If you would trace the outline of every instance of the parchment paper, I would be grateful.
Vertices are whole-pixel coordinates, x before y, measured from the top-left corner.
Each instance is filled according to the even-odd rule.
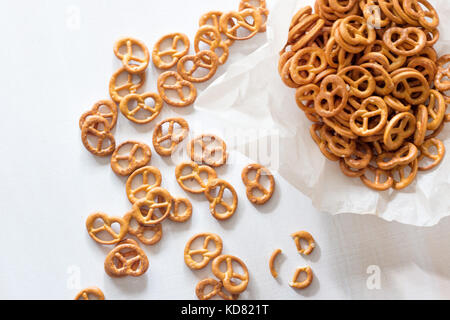
[[[229,129],[256,128],[271,129],[279,144],[279,164],[271,169],[276,170],[293,185],[312,199],[313,204],[318,210],[334,214],[347,213],[376,215],[388,221],[394,220],[402,223],[420,226],[431,226],[438,223],[441,218],[450,215],[450,152],[449,126],[437,137],[444,141],[448,154],[436,169],[423,173],[419,172],[416,181],[405,190],[377,192],[369,189],[358,179],[351,179],[342,174],[337,163],[326,160],[310,137],[309,131],[310,123],[296,104],[294,98],[295,90],[287,87],[281,81],[277,71],[278,54],[286,39],[292,15],[300,8],[306,5],[313,5],[314,1],[280,0],[270,0],[269,4],[270,14],[265,42],[261,47],[226,68],[226,72],[201,93],[195,105],[196,109],[211,113]],[[446,20],[450,15],[450,3],[444,0],[430,1],[440,14],[440,39],[435,47],[439,56],[450,52],[450,25]],[[265,136],[259,135],[252,141],[245,141],[246,144],[256,143]],[[301,210],[294,210],[294,214],[301,214]],[[242,150],[238,143],[233,147]],[[243,151],[248,157],[253,158],[248,152]]]

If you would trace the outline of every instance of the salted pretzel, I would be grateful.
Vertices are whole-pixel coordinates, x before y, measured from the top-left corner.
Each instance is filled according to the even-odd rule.
[[[162,177],[159,169],[155,167],[150,166],[146,166],[136,170],[131,174],[127,180],[126,185],[126,193],[129,200],[132,204],[144,197],[137,197],[141,193],[147,194],[150,190],[161,185]],[[139,179],[143,180],[141,184],[135,188],[133,188],[133,183]],[[152,185],[149,182],[149,176],[152,176],[154,181]]]
[[[414,144],[417,146],[421,146],[423,143],[425,139],[427,131],[428,118],[428,114],[427,107],[423,105],[419,105],[415,117],[416,115],[416,129],[414,135]]]
[[[400,148],[395,152],[386,152],[382,153],[377,156],[376,161],[378,167],[384,170],[391,170],[396,167],[403,166],[407,165],[413,162],[418,156],[419,151],[415,145],[411,143],[407,142]]]
[[[115,72],[112,76],[109,83],[109,91],[111,99],[116,103],[120,103],[125,96],[129,94],[136,93],[138,89],[144,85],[146,78],[146,73],[144,72],[137,74],[133,74],[128,72],[126,68],[123,66]],[[119,80],[124,77],[126,75],[126,81]],[[126,91],[126,95],[121,95],[122,91]],[[135,82],[135,78],[138,78],[139,81]]]
[[[84,121],[81,132],[81,137],[83,144],[88,151],[97,156],[107,156],[113,153],[115,149],[115,141],[114,137],[110,131],[111,129],[110,125],[107,119],[101,116],[91,116]],[[95,137],[97,140],[93,146],[90,141],[89,142],[89,137]]]
[[[275,181],[273,176],[270,171],[266,168],[259,164],[250,164],[243,169],[241,176],[243,182],[246,187],[246,191],[247,197],[252,203],[260,205],[264,204],[271,199],[275,189]],[[265,188],[260,181],[262,176],[267,177],[269,181],[269,187]],[[250,181],[249,174],[252,171],[256,171],[256,175],[254,179]],[[256,189],[262,193],[262,196],[257,196],[252,192]]]
[[[368,166],[371,160],[372,160],[373,154],[372,150],[368,144],[361,141],[357,141],[353,153],[349,156],[343,158],[343,162],[349,167],[353,169],[359,170],[364,169]]]
[[[279,277],[278,276],[278,274],[276,270],[275,269],[275,261],[278,256],[282,253],[282,250],[280,249],[276,249],[271,255],[269,259],[269,269],[271,273],[271,275],[275,278]]]
[[[395,74],[391,73],[392,79],[394,83],[394,89],[392,93],[396,98],[403,99],[412,104],[420,104],[425,102],[429,96],[430,90],[428,82],[426,78],[420,73],[414,69],[410,69],[408,68],[403,71],[399,71]]]
[[[315,84],[308,84],[297,88],[295,96],[295,100],[299,108],[305,112],[306,113],[316,114],[315,105],[315,99],[319,92],[320,92],[320,87]]]
[[[316,245],[314,239],[310,233],[306,231],[301,231],[294,233],[290,236],[294,239],[298,252],[305,255],[309,255],[314,249]],[[302,248],[300,241],[302,239],[308,242],[308,246],[306,249]]]
[[[295,272],[292,281],[288,284],[292,287],[298,289],[304,289],[306,288],[312,283],[313,277],[312,269],[308,266],[307,267],[297,268]],[[307,276],[305,280],[301,282],[298,282],[298,279],[301,273],[306,273],[306,277]]]
[[[387,150],[395,150],[399,148],[407,138],[414,134],[415,129],[416,125],[416,119],[412,113],[406,112],[396,114],[389,122],[386,126],[383,138],[383,142]]]
[[[202,15],[199,20],[199,27],[205,26],[211,26],[218,30],[220,31],[218,32],[222,32],[220,25],[220,17],[222,16],[223,12],[219,11],[211,11]],[[224,42],[228,48],[230,46],[234,43],[235,40],[229,38],[224,35],[226,39]],[[233,20],[229,22],[234,24],[234,23]]]
[[[157,243],[161,240],[163,235],[162,224],[160,223],[154,225],[146,226],[142,225],[138,223],[136,227],[137,228],[133,228],[130,223],[128,230],[128,233],[134,236],[142,243],[146,245],[153,245]],[[147,233],[150,232],[154,234],[149,238],[146,233]]]
[[[356,178],[362,176],[364,173],[365,175],[366,167],[360,168],[362,169],[357,169],[350,166],[345,162],[344,158],[340,158],[339,161],[339,166],[343,174],[351,178]]]
[[[152,59],[155,66],[161,69],[169,69],[176,65],[179,59],[188,53],[190,46],[189,38],[185,34],[181,33],[172,33],[162,37],[155,43],[152,54]],[[171,48],[166,50],[161,51],[161,45],[164,41],[172,39]],[[184,47],[181,51],[178,51],[178,45],[181,40]],[[169,62],[165,62],[162,58],[167,56],[171,58]]]
[[[368,171],[372,172],[374,175],[374,179],[372,180],[367,177],[366,174],[360,176],[361,181],[367,186],[377,191],[383,191],[387,190],[393,186],[394,181],[391,172],[376,168],[371,165],[370,165],[365,169]],[[385,179],[382,178],[384,177]]]
[[[213,179],[215,180],[209,181],[204,191],[206,197],[210,204],[210,212],[216,219],[221,220],[226,220],[232,217],[237,209],[238,201],[238,197],[236,192],[234,188],[231,184],[224,180],[220,179]],[[231,193],[232,199],[231,203],[226,202],[224,198],[224,191],[227,190]],[[224,212],[220,212],[218,206],[225,208]],[[218,188],[217,194],[213,194],[212,191]]]
[[[114,52],[117,57],[122,60],[123,65],[128,72],[132,74],[138,74],[143,72],[147,67],[149,62],[150,56],[147,46],[141,41],[133,38],[128,37],[120,39],[115,43],[114,48]],[[143,53],[144,57],[142,58],[137,56],[133,51],[133,46],[137,46]],[[123,47],[126,47],[126,53],[124,54],[119,50]]]
[[[205,164],[215,168],[215,167],[219,167],[225,164],[228,156],[227,151],[226,143],[222,139],[216,135],[212,134],[201,134],[190,141],[187,147],[187,152],[192,161]]]
[[[201,166],[194,162],[183,162],[176,166],[175,173],[176,179],[181,188],[186,191],[191,193],[198,194],[204,193],[208,184],[212,181],[217,178],[217,174],[215,170],[208,166]],[[186,183],[186,181],[194,181],[198,184],[199,188],[189,187]],[[207,181],[205,182],[201,177],[202,172],[207,174]],[[190,168],[191,172],[186,174],[183,172],[186,168]]]
[[[388,111],[385,101],[379,97],[374,96],[367,98],[363,101],[360,109],[355,112],[352,116],[350,120],[350,127],[352,131],[359,136],[370,136],[379,133],[383,129],[387,122],[388,115]],[[374,118],[377,122],[376,125],[369,126],[369,121]]]
[[[187,136],[189,132],[189,126],[186,120],[182,118],[168,118],[158,123],[154,130],[152,140],[155,150],[159,155],[164,156],[169,156],[173,154],[177,147]],[[168,124],[167,134],[165,133],[164,128],[164,124]],[[176,125],[180,128],[176,133],[175,131],[176,127],[174,126]],[[163,145],[166,141],[169,146]]]
[[[399,27],[391,27],[384,33],[383,38],[384,43],[386,44],[391,51],[399,55],[412,56],[417,54],[424,49],[427,40],[424,32],[420,29],[416,27],[401,28]]]
[[[320,116],[325,117],[332,117],[336,115],[342,111],[347,103],[348,97],[348,92],[344,80],[340,77],[336,75],[329,75],[322,80],[319,93],[316,95],[314,104],[315,110]]]
[[[177,107],[185,107],[192,104],[195,100],[197,96],[197,91],[195,86],[190,82],[183,79],[179,73],[172,71],[168,71],[161,74],[158,78],[157,85],[159,93],[162,99],[168,104]],[[169,97],[166,93],[167,90],[171,90],[176,91],[179,99],[173,99]],[[168,84],[167,80],[171,78],[175,78],[175,84]],[[185,93],[183,92],[183,88],[189,88],[189,95],[185,97]]]
[[[311,41],[317,37],[323,29],[325,22],[317,15],[311,15],[301,20],[301,22],[296,25],[289,31],[288,40],[285,46],[285,48],[291,44],[291,51],[297,51],[303,48]]]
[[[359,66],[350,66],[343,69],[338,72],[338,76],[342,78],[350,87],[350,94],[359,98],[366,98],[370,96],[374,93],[376,88],[376,84],[375,80],[372,75],[369,71]]]
[[[111,157],[111,167],[114,172],[118,175],[127,176],[137,169],[146,165],[151,159],[151,150],[149,146],[143,143],[129,140],[120,144],[116,149]],[[132,146],[128,154],[121,154],[121,149],[128,147],[128,146]],[[142,155],[142,159],[137,159],[137,154],[139,151]],[[127,161],[127,165],[124,168],[121,164],[121,160],[123,162]]]
[[[192,269],[197,270],[201,269],[207,266],[210,261],[220,255],[222,251],[223,245],[222,240],[217,234],[211,233],[199,233],[190,238],[187,243],[184,250],[184,260],[187,266]],[[192,243],[197,239],[201,239],[204,238],[201,249],[191,249]],[[212,240],[216,248],[212,251],[208,250],[208,245]],[[202,261],[197,261],[192,257],[197,255],[202,257]]]
[[[201,43],[202,44],[207,46],[207,50],[214,52],[218,56],[220,64],[224,64],[227,60],[229,55],[229,47],[230,43],[222,39],[219,29],[213,26],[209,25],[205,25],[200,27],[195,36],[194,43],[194,48],[196,53],[206,50],[200,48]],[[223,51],[219,56],[218,50]],[[210,61],[206,61],[207,63]]]
[[[391,51],[385,43],[381,40],[375,40],[375,42],[371,45],[367,46],[365,50],[364,51],[365,54],[372,53],[379,53],[386,57],[388,60],[389,65],[386,69],[387,72],[391,72],[403,66],[407,59],[407,57],[403,55],[399,55]]]
[[[436,76],[434,82],[436,88],[441,91],[445,91],[450,90],[450,80],[447,79],[450,78],[450,55],[445,55],[441,57],[440,57],[438,61],[437,62],[437,67],[438,67]]]
[[[419,171],[427,171],[432,169],[436,167],[442,160],[445,154],[445,147],[442,141],[438,139],[434,138],[428,138],[420,147],[420,154],[418,158],[419,164]],[[432,160],[431,164],[421,165],[420,163],[425,158]],[[435,147],[437,151],[436,154],[433,154],[431,147]]]
[[[89,215],[86,221],[86,227],[88,232],[92,239],[101,244],[108,245],[119,243],[126,235],[128,231],[129,222],[129,218],[127,215],[123,218],[119,217],[111,217],[106,214],[101,212],[97,212]],[[102,232],[107,232],[112,239],[109,240],[100,238]],[[116,223],[120,225],[120,230],[117,232],[112,228],[112,224]],[[98,220],[102,220],[102,225],[98,227],[95,226],[95,222]]]
[[[428,115],[427,130],[437,130],[444,120],[446,112],[447,104],[442,94],[438,91],[434,90],[430,90],[429,100],[428,102],[427,111]]]
[[[82,114],[79,121],[79,126],[81,130],[86,119],[92,116],[99,116],[104,118],[108,120],[110,129],[111,130],[116,126],[118,112],[116,104],[110,100],[101,100],[96,102],[92,108],[88,111]],[[102,109],[102,107],[106,107],[107,111]]]
[[[229,38],[235,40],[246,40],[251,38],[259,32],[262,25],[262,19],[261,12],[257,9],[245,9],[238,12],[232,11],[225,13],[221,16],[219,21],[220,27],[224,34]],[[247,30],[249,34],[245,36],[239,36],[237,33],[240,28]],[[253,21],[250,24],[247,20],[248,17],[251,17]],[[231,21],[235,20],[233,25]]]
[[[351,15],[343,19],[339,25],[339,31],[344,41],[352,45],[369,45],[373,43],[376,38],[376,34],[374,29],[368,25],[366,21],[363,17],[355,15]]]
[[[129,120],[135,123],[140,124],[146,124],[150,122],[156,118],[160,113],[163,106],[163,101],[161,97],[156,93],[149,93],[137,94],[130,94],[126,96],[121,100],[120,105],[120,110],[123,115]],[[147,99],[151,99],[154,105],[150,106],[145,102]],[[129,106],[131,102],[135,102],[136,106],[131,110],[130,110]],[[145,112],[146,116],[142,118],[138,116],[138,112]]]
[[[427,29],[435,29],[439,24],[439,17],[436,11],[432,6],[427,0],[402,0],[402,6],[405,13],[413,19],[419,21],[420,25]]]
[[[199,52],[195,55],[189,55],[185,56],[178,61],[177,68],[177,72],[186,80],[192,82],[199,83],[204,82],[212,78],[216,72],[219,64],[219,59],[213,51],[205,50]],[[203,76],[195,76],[194,73],[198,70],[208,70],[207,74]],[[194,64],[190,70],[186,70],[185,62],[191,61]]]
[[[140,225],[148,226],[155,225],[162,222],[169,216],[172,205],[172,197],[168,191],[160,187],[156,187],[149,190],[144,198],[137,201],[133,204],[132,211],[132,215]],[[162,212],[162,216],[158,218],[156,214],[157,211]]]
[[[105,297],[102,291],[97,287],[89,287],[80,291],[76,296],[74,300],[105,300]],[[97,299],[92,299],[90,298],[94,297]]]
[[[416,158],[411,162],[405,165],[399,166],[391,170],[391,174],[392,174],[394,180],[393,184],[393,188],[396,190],[400,190],[405,188],[409,186],[415,179],[417,175],[418,169],[418,159]],[[396,177],[397,173],[399,178],[397,182]],[[409,171],[405,170],[409,167]]]
[[[107,256],[104,263],[105,272],[112,277],[120,277],[129,276],[138,277],[145,273],[148,269],[149,264],[148,259],[145,253],[134,240],[128,239],[118,244]]]
[[[212,265],[212,271],[215,276],[222,281],[223,286],[232,294],[239,294],[243,292],[247,288],[249,281],[249,275],[247,267],[243,261],[237,257],[230,255],[220,255],[213,260]],[[243,271],[243,274],[236,273],[233,268],[233,261],[239,264]],[[225,262],[226,266],[226,271],[224,272],[221,270],[220,265]],[[240,280],[240,284],[237,284],[231,280],[236,279]]]
[[[369,71],[375,81],[375,93],[381,96],[386,96],[390,94],[394,89],[394,83],[392,79],[384,67],[376,63],[369,62],[361,64],[361,67]]]
[[[289,71],[293,81],[300,85],[312,83],[317,74],[325,70],[327,63],[325,56],[325,52],[319,48],[305,48],[300,50],[292,57],[292,61],[290,65]]]
[[[220,291],[222,286],[221,282],[211,278],[207,278],[200,281],[196,286],[195,292],[199,300],[208,300],[217,295]],[[208,286],[212,286],[213,288],[209,293],[205,294],[205,288]]]

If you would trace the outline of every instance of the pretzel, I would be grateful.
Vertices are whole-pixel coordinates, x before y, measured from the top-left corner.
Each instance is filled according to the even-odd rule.
[[[364,18],[356,15],[352,15],[343,19],[339,25],[339,32],[341,36],[345,42],[355,46],[360,45],[368,45],[374,42],[376,38],[376,34],[374,29],[369,26]]]
[[[83,144],[88,151],[97,156],[107,156],[113,153],[115,148],[115,140],[113,136],[110,131],[111,130],[109,122],[101,116],[91,116],[84,121],[81,132],[81,137]],[[92,145],[88,139],[89,136],[93,136],[97,138],[96,145]],[[105,142],[109,142],[110,145],[104,146]],[[104,128],[100,128],[101,125]]]
[[[241,176],[243,182],[246,187],[246,191],[247,197],[252,203],[260,205],[264,204],[271,199],[275,189],[275,181],[270,171],[266,168],[259,164],[251,164],[243,169]],[[267,190],[260,182],[262,174],[263,175],[268,178],[270,184]],[[256,175],[253,181],[249,179],[249,175],[250,171],[256,171]],[[253,190],[258,189],[262,194],[262,196],[258,197],[253,194]]]
[[[437,67],[438,67],[436,76],[434,82],[436,88],[441,91],[445,91],[450,90],[450,80],[444,80],[444,78],[450,78],[450,55],[445,55],[441,57],[440,57],[438,61],[437,62]]]
[[[396,190],[400,190],[405,188],[411,184],[414,180],[416,177],[418,170],[418,161],[419,160],[415,159],[413,161],[408,164],[394,168],[391,172],[394,180],[393,187]],[[399,181],[398,182],[395,178],[395,173],[399,172],[398,173],[399,177]],[[406,173],[405,170],[408,166],[410,169],[409,173]]]
[[[359,98],[366,98],[370,96],[375,92],[376,86],[375,80],[372,75],[369,71],[359,66],[350,66],[343,69],[338,72],[338,76],[342,78],[350,87],[349,94],[355,96]]]
[[[258,10],[263,18],[264,16],[266,21],[268,19],[267,18],[269,14],[269,10],[267,9],[266,0],[261,0],[257,1],[259,2],[257,6],[252,4],[252,0],[241,0],[239,6],[239,11],[244,11],[242,10],[249,9]],[[265,32],[267,28],[266,26],[266,22],[265,20],[261,25],[259,32]]]
[[[131,174],[127,180],[126,185],[126,193],[129,200],[132,204],[143,198],[139,197],[138,198],[138,194],[142,192],[147,193],[152,189],[161,185],[162,177],[159,169],[155,167],[150,166],[146,166],[136,170]],[[136,189],[132,189],[134,180],[141,177],[142,175],[142,183]],[[149,183],[149,175],[153,176],[155,181],[151,186]]]
[[[429,86],[432,86],[435,76],[437,72],[437,68],[435,62],[434,62],[428,58],[422,57],[415,57],[408,61],[408,68],[412,68],[415,69],[423,75],[426,79],[429,84]]]
[[[412,104],[420,104],[425,102],[429,96],[430,90],[428,82],[425,77],[414,69],[408,69],[403,71],[396,71],[399,72],[395,74],[391,74],[394,85],[393,95],[399,99],[403,99]]]
[[[197,83],[204,82],[208,80],[213,77],[217,70],[219,60],[216,54],[213,51],[205,50],[199,52],[195,55],[191,55],[185,56],[178,61],[177,67],[177,71],[184,79],[188,81]],[[194,76],[195,72],[201,68],[209,71],[206,75],[199,77]],[[188,72],[185,68],[185,63],[188,61],[192,61],[193,66]],[[204,58],[207,57],[207,59]]]
[[[139,40],[129,37],[120,39],[115,43],[114,48],[114,52],[117,57],[122,60],[123,65],[128,72],[132,74],[138,74],[143,72],[147,68],[149,61],[150,57],[149,52],[147,47],[144,43]],[[133,46],[139,47],[142,51],[144,55],[144,58],[141,58],[133,54]],[[124,54],[121,53],[120,50],[124,45],[128,51]],[[137,62],[139,64],[134,64]]]
[[[107,274],[112,277],[117,277],[130,276],[137,277],[142,275],[147,271],[149,264],[148,259],[145,253],[134,240],[128,239],[123,242],[118,244],[107,256],[104,263],[104,267]]]
[[[291,29],[289,33],[288,40],[286,46],[292,44],[291,50],[296,51],[304,47],[311,41],[317,37],[323,29],[325,22],[322,18],[321,20],[318,15],[310,15],[302,20],[302,21]]]
[[[428,118],[428,113],[427,108],[423,105],[419,105],[416,115],[416,129],[414,135],[414,144],[417,146],[421,146],[424,142],[427,130]]]
[[[399,149],[395,152],[386,152],[382,153],[377,156],[376,161],[378,167],[384,170],[391,170],[397,167],[401,166],[405,166],[413,162],[417,158],[418,154],[418,149],[414,144],[407,142]]]
[[[355,140],[344,137],[337,133],[331,128],[326,125],[321,128],[321,136],[327,143],[328,148],[332,153],[338,157],[347,157],[351,155],[354,151],[356,147]]]
[[[189,52],[190,45],[189,38],[185,34],[181,33],[172,33],[162,37],[155,43],[152,54],[152,59],[155,66],[161,69],[169,69],[176,65],[179,59]],[[161,44],[168,39],[172,39],[171,48],[166,50],[161,51]],[[180,51],[178,51],[178,43],[181,41],[185,47]],[[171,62],[165,62],[162,57],[168,56],[171,58]]]
[[[187,136],[189,132],[189,126],[186,120],[182,118],[168,118],[158,123],[153,133],[152,141],[156,152],[162,156],[169,156],[173,154],[177,147]],[[166,134],[164,134],[163,127],[168,122],[168,129]],[[170,147],[166,147],[161,144],[168,140],[170,143]],[[176,133],[174,131],[176,123],[179,126],[181,130]]]
[[[217,234],[211,233],[199,233],[189,239],[185,247],[184,252],[184,261],[188,267],[194,270],[198,270],[206,267],[210,260],[214,259],[221,254],[223,246],[221,238]],[[191,246],[194,241],[200,238],[204,238],[203,244],[201,249],[191,249]],[[210,241],[214,242],[215,247],[214,251],[208,251],[208,245]],[[202,261],[197,261],[192,258],[196,255],[202,255]]]
[[[427,0],[403,0],[402,4],[404,10],[406,14],[415,20],[417,20],[424,28],[429,29],[435,29],[439,24],[439,18],[437,12]],[[419,3],[423,5],[426,9],[425,11]]]
[[[200,194],[204,192],[208,184],[217,178],[217,174],[215,170],[208,166],[200,166],[194,162],[183,162],[176,166],[175,173],[176,179],[181,188],[186,191],[196,194]],[[186,185],[185,181],[190,181],[196,181],[201,188],[195,189]],[[205,183],[201,176],[202,171],[208,174],[207,183]],[[188,167],[192,169],[192,172],[188,174],[183,174],[184,169]]]
[[[230,43],[226,41],[223,41],[220,33],[219,29],[209,25],[205,25],[200,27],[195,36],[194,43],[194,48],[196,53],[203,51],[200,47],[200,44],[203,43],[208,46],[208,50],[212,51],[218,56],[220,64],[224,64],[227,60],[229,55],[229,47]],[[218,55],[216,51],[218,49],[222,49],[222,54]]]
[[[316,113],[315,106],[315,99],[319,92],[320,92],[320,88],[315,84],[308,84],[298,88],[296,91],[295,98],[296,104],[297,102],[298,107],[306,113],[312,113],[312,114]]]
[[[388,73],[381,65],[374,63],[366,63],[359,65],[364,69],[369,71],[375,81],[375,93],[381,96],[386,96],[390,94],[394,89],[394,83],[392,79]]]
[[[74,300],[91,300],[89,297],[89,295],[93,296],[97,299],[94,300],[105,300],[105,297],[103,293],[99,288],[95,287],[89,287],[80,291],[76,296]]]
[[[415,55],[424,49],[427,40],[424,32],[420,29],[416,27],[401,28],[399,27],[392,27],[384,33],[383,40],[390,50],[398,55],[411,56]]]
[[[444,119],[446,111],[447,105],[443,96],[439,91],[434,90],[430,90],[429,102],[427,107],[428,115],[428,119],[432,121],[427,121],[427,130],[436,130],[440,126]]]
[[[129,224],[129,218],[130,217],[126,216],[122,218],[118,217],[111,217],[106,214],[101,212],[97,212],[89,215],[86,221],[86,227],[88,232],[92,239],[101,244],[108,245],[119,243],[123,239],[127,233]],[[106,232],[113,238],[110,240],[104,240],[96,235],[102,232]],[[111,227],[113,223],[117,223],[120,225],[120,229],[117,234]],[[103,224],[99,227],[94,227],[94,222],[98,219],[102,220]]]
[[[203,163],[215,168],[215,167],[219,167],[225,164],[228,156],[227,151],[226,144],[221,138],[216,135],[212,134],[201,134],[195,138],[190,141],[187,148],[187,152],[192,161],[199,163]],[[216,155],[219,154],[219,157]]]
[[[301,268],[297,268],[295,272],[292,281],[288,284],[292,287],[298,289],[304,289],[308,287],[311,283],[313,279],[313,275],[312,270],[309,266]],[[306,273],[307,277],[304,281],[298,283],[298,279],[301,273],[304,273],[302,272]]]
[[[199,27],[201,27],[207,25],[211,26],[218,30],[220,31],[218,32],[222,32],[222,31],[220,27],[220,17],[224,14],[220,11],[211,11],[209,12],[204,14],[200,17],[199,22]],[[232,39],[227,38],[224,42],[228,48],[230,46],[234,43],[234,40]],[[229,22],[234,24],[235,23],[231,21]],[[237,35],[237,30],[236,33]]]
[[[262,19],[261,12],[257,9],[245,9],[239,12],[233,11],[223,14],[220,19],[219,23],[222,31],[228,38],[235,40],[246,40],[251,38],[259,32],[262,25]],[[245,29],[250,33],[245,36],[239,36],[235,33],[241,28]],[[254,22],[250,23],[245,19],[248,17],[252,17],[253,21]],[[234,20],[237,22],[233,25],[229,22]]]
[[[200,281],[196,286],[195,292],[199,300],[208,300],[217,295],[220,291],[222,286],[221,282],[211,278],[207,278]],[[213,286],[213,289],[207,294],[204,293],[205,289],[207,285]]]
[[[294,239],[298,252],[301,254],[308,255],[313,251],[315,247],[315,243],[314,239],[310,233],[306,231],[300,231],[295,233],[294,233],[290,236]],[[302,248],[300,241],[300,239],[306,240],[308,243],[308,247],[305,249]]]
[[[306,6],[302,8],[292,17],[291,24],[289,30],[290,30],[303,20],[306,17],[312,14],[312,10],[311,6]]]
[[[317,74],[325,70],[327,63],[325,56],[325,52],[319,48],[304,48],[299,51],[292,57],[292,61],[290,65],[289,71],[293,81],[300,85],[312,83]]]
[[[403,66],[407,59],[407,57],[403,55],[399,55],[391,51],[385,43],[381,40],[377,40],[371,45],[367,46],[364,52],[365,54],[372,53],[379,53],[385,56],[388,60],[389,64],[386,70],[387,72],[391,72]]]
[[[315,100],[315,109],[318,114],[323,117],[332,117],[336,115],[342,111],[344,107],[347,103],[348,97],[348,93],[346,89],[345,83],[342,78],[336,75],[330,75],[322,80],[320,87],[320,92],[316,95]]]
[[[168,71],[161,74],[158,78],[157,85],[159,93],[162,99],[167,103],[173,106],[178,107],[185,107],[193,103],[197,96],[197,91],[195,86],[190,82],[183,79],[177,72],[172,71]],[[175,100],[170,98],[166,95],[166,90],[173,90],[177,92],[179,100]],[[167,84],[166,81],[170,78],[175,78],[176,81],[175,84]],[[189,95],[187,98],[182,90],[186,86],[189,90]]]
[[[146,124],[150,122],[156,118],[159,114],[163,106],[163,101],[161,97],[156,93],[145,93],[143,94],[130,94],[124,97],[121,101],[119,106],[122,114],[129,120],[135,123],[140,124]],[[147,116],[142,119],[137,117],[138,111],[146,110]],[[145,103],[145,99],[146,100],[150,98],[154,101],[154,107],[150,106]],[[131,111],[129,108],[129,104],[134,101],[136,102],[136,106]]]
[[[366,176],[366,172],[365,174],[360,176],[361,181],[367,186],[377,191],[383,191],[387,190],[393,186],[394,181],[390,172],[377,168],[376,168],[371,165],[369,165],[366,169],[366,171],[370,171],[374,174],[374,178],[375,179],[371,180]],[[382,178],[384,175],[386,178],[383,182]]]
[[[361,142],[356,142],[355,149],[351,155],[350,156],[344,157],[343,162],[350,168],[359,170],[364,169],[367,167],[372,159],[373,153],[371,149],[367,143]]]
[[[139,142],[130,140],[122,143],[118,146],[114,152],[111,157],[111,167],[114,172],[119,175],[127,176],[137,169],[146,165],[150,161],[151,157],[151,152],[150,148],[146,144]],[[119,154],[121,149],[130,145],[132,146],[130,152],[127,154]],[[136,156],[136,155],[140,150],[143,156],[139,161]],[[121,166],[120,161],[127,161],[127,166],[125,167]]]
[[[359,136],[370,136],[376,134],[381,131],[387,122],[388,112],[386,104],[380,97],[373,96],[364,100],[361,108],[354,113],[353,114],[350,120],[350,127],[352,131]],[[375,126],[369,127],[369,120],[375,117],[378,122]]]
[[[137,74],[133,74],[129,73],[125,67],[123,66],[114,73],[110,79],[109,88],[110,95],[112,100],[117,103],[120,103],[123,98],[127,95],[132,93],[136,93],[138,89],[142,87],[145,82],[146,76],[145,72]],[[121,84],[116,83],[122,75],[126,75],[127,79],[125,83]],[[124,96],[121,95],[120,92],[126,90],[127,94]],[[140,80],[135,84],[134,77],[136,77]]]
[[[271,275],[275,278],[279,277],[278,276],[278,274],[276,270],[275,269],[274,263],[277,256],[282,253],[282,250],[280,249],[276,249],[272,254],[270,257],[269,262],[269,269],[271,273]]]
[[[419,171],[427,171],[432,169],[436,167],[442,160],[445,154],[445,147],[442,141],[435,138],[431,138],[426,140],[420,147],[420,154],[418,158],[419,164],[425,157],[434,161],[427,165],[419,165]],[[434,146],[437,150],[437,154],[432,154],[430,149]]]
[[[249,275],[247,267],[244,262],[240,259],[234,256],[230,255],[220,255],[213,260],[212,265],[212,271],[215,276],[222,281],[222,283],[226,290],[233,294],[239,294],[243,292],[247,288],[249,281]],[[234,271],[232,264],[233,262],[237,262],[243,270],[244,274],[239,274]],[[226,271],[224,272],[220,269],[220,265],[224,262],[226,263]],[[241,281],[239,284],[232,282],[233,279],[237,279]]]
[[[406,112],[402,112],[404,113],[399,113],[392,118],[388,123],[385,130],[383,140],[385,147],[389,150],[395,150],[399,148],[407,138],[414,134],[415,129],[416,125],[416,119],[412,113]]]
[[[224,180],[219,179],[215,179],[208,182],[204,192],[205,195],[210,204],[210,212],[216,219],[221,220],[226,220],[232,217],[236,210],[238,203],[238,199],[237,194],[235,190],[231,184]],[[230,204],[226,202],[223,198],[225,190],[230,190],[232,197],[232,203]],[[225,210],[225,212],[219,212],[217,207],[218,205],[222,206]],[[216,195],[212,195],[211,191],[217,189],[215,188],[220,188]]]
[[[162,222],[164,220],[169,216],[172,204],[172,197],[167,190],[160,187],[156,187],[149,190],[144,198],[137,201],[133,204],[132,215],[140,225],[147,226],[155,225]],[[156,210],[160,210],[162,213],[161,217],[155,219],[156,215]]]
[[[192,205],[188,198],[173,198],[173,202],[172,209],[169,214],[168,218],[172,221],[181,223],[187,221],[192,215]],[[185,211],[182,213],[179,212],[180,204],[183,203],[186,207]]]
[[[109,126],[111,131],[114,128],[117,122],[117,115],[118,113],[116,104],[110,100],[101,100],[96,102],[92,108],[88,111],[82,114],[79,121],[79,126],[81,130],[84,123],[87,118],[93,116],[99,116],[109,120]],[[101,110],[102,106],[107,108],[107,113]]]
[[[340,158],[339,161],[339,166],[343,174],[351,178],[354,178],[362,176],[365,172],[366,168],[356,169],[352,167],[351,167],[345,162],[344,158]]]
[[[138,223],[137,227],[132,229],[131,224],[128,229],[128,233],[134,236],[142,243],[146,245],[153,245],[157,243],[161,240],[163,234],[162,225],[163,224],[159,223],[154,225],[147,226],[144,226]],[[153,232],[153,234],[151,238],[146,237],[146,232],[150,232],[148,231]]]

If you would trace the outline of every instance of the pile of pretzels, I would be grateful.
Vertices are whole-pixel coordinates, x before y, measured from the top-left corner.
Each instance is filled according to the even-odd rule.
[[[345,176],[359,177],[366,186],[379,191],[407,188],[415,179],[418,171],[426,171],[434,168],[444,159],[445,149],[443,142],[436,138],[450,118],[446,111],[450,98],[445,94],[450,88],[450,54],[438,58],[433,46],[439,40],[439,16],[428,0],[316,0],[315,5],[315,14],[309,6],[298,11],[292,19],[286,44],[280,53],[279,72],[282,80],[288,87],[296,88],[295,100],[298,106],[312,123],[310,130],[311,136],[327,159],[337,162]]]

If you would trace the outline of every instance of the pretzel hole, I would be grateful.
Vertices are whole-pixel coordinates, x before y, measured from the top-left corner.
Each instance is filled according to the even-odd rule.
[[[103,219],[101,218],[97,218],[93,223],[93,225],[92,223],[93,228],[97,228],[102,227],[105,223]]]
[[[223,193],[222,200],[231,205],[232,204],[234,199],[233,195],[229,189],[227,188],[225,188]]]
[[[95,294],[91,293],[87,293],[88,300],[95,300],[93,301],[97,300],[101,300],[99,299],[100,297]]]
[[[155,228],[144,228],[144,231],[142,233],[142,237],[149,240],[156,236],[156,232],[157,234],[157,229]]]
[[[203,295],[203,296],[207,296],[213,292],[215,288],[215,286],[211,284],[207,283],[209,284],[204,285],[202,291],[201,291]]]
[[[140,225],[139,224],[136,220],[135,218],[131,218],[129,222],[129,230],[131,230],[135,232],[136,232]]]
[[[251,190],[252,197],[253,196],[257,198],[261,198],[265,195],[264,194],[259,188],[255,187],[254,186]]]
[[[96,237],[97,238],[103,241],[105,241],[107,242],[115,240],[113,236],[108,232],[104,230],[102,230],[95,235]]]
[[[119,234],[121,229],[121,227],[120,223],[116,222],[115,222],[111,224],[111,229],[117,234]]]
[[[179,201],[178,203],[177,201],[177,209],[175,212],[175,206],[173,210],[174,215],[179,216],[184,216],[187,210],[187,206],[186,205],[183,201]]]

